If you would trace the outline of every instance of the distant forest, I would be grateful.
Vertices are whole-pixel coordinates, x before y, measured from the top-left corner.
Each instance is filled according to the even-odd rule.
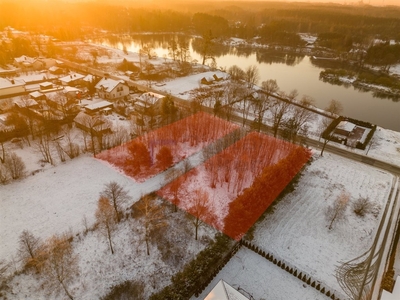
[[[26,4],[10,0],[3,0],[0,4],[0,30],[8,26],[34,33],[36,32],[50,35],[60,40],[72,40],[90,37],[94,28],[106,30],[116,33],[131,34],[145,32],[180,32],[218,38],[236,37],[246,39],[260,37],[260,42],[297,47],[305,43],[297,33],[306,32],[318,35],[318,45],[338,52],[351,50],[356,44],[360,48],[368,49],[373,39],[378,38],[386,41],[393,40],[400,41],[400,7],[351,6],[347,5],[295,3],[254,2],[226,1],[201,2],[193,1],[178,2],[164,1],[153,6],[139,5],[126,5],[136,1],[115,1],[115,5],[110,1],[74,2],[33,0]],[[376,49],[375,54],[388,50],[390,55],[400,59],[399,50],[387,45],[386,49]]]

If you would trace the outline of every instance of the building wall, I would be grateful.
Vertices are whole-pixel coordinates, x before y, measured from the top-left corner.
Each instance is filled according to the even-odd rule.
[[[0,97],[2,97],[17,94],[24,93],[25,91],[25,86],[21,85],[17,85],[15,86],[11,86],[3,88],[0,89]]]

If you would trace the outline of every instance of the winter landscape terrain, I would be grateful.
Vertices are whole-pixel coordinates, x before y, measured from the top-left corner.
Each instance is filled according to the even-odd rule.
[[[0,186],[0,258],[10,265],[8,272],[14,274],[4,295],[4,299],[68,299],[62,290],[46,288],[48,283],[36,272],[24,272],[18,255],[19,237],[22,231],[27,230],[44,241],[53,235],[64,233],[73,238],[72,247],[78,259],[79,277],[70,284],[70,291],[76,299],[99,299],[107,294],[113,287],[126,281],[135,281],[143,289],[142,296],[144,300],[170,283],[170,278],[199,253],[208,243],[223,226],[219,223],[227,214],[227,203],[215,201],[213,209],[217,222],[204,222],[198,228],[198,239],[195,239],[195,227],[184,205],[178,205],[179,209],[175,212],[172,198],[167,201],[157,197],[157,204],[164,209],[166,224],[151,240],[149,255],[146,248],[144,225],[140,216],[132,217],[135,211],[134,205],[145,195],[155,192],[167,199],[169,193],[163,194],[168,185],[185,173],[193,175],[192,181],[182,188],[183,200],[191,199],[196,189],[210,190],[212,176],[204,172],[210,154],[205,143],[193,148],[187,143],[179,144],[179,154],[174,156],[172,168],[159,169],[149,176],[135,178],[123,171],[120,165],[113,163],[113,150],[107,150],[95,157],[90,153],[83,153],[79,157],[63,162],[56,159],[54,165],[42,162],[40,153],[33,147],[6,142],[4,147],[20,156],[26,165],[27,177]],[[387,217],[385,209],[387,202],[391,205],[391,211],[398,213],[400,199],[391,193],[399,188],[398,175],[328,152],[320,156],[320,148],[310,148],[311,159],[304,167],[293,191],[284,195],[268,214],[263,214],[243,239],[278,258],[319,282],[343,299],[347,297],[336,277],[336,271],[340,264],[360,256],[371,247],[378,232],[379,224]],[[202,293],[193,299],[203,299],[221,278],[249,298],[260,299],[330,299],[318,291],[249,249],[243,245]],[[106,184],[115,181],[128,191],[130,200],[124,204],[122,221],[116,225],[113,235],[114,255],[110,251],[108,241],[95,226],[99,195]],[[378,127],[370,148],[362,151],[337,144],[338,148],[390,163],[395,166],[400,166],[400,133]],[[223,71],[205,71],[197,74],[164,82],[161,86],[152,85],[153,89],[169,93],[183,100],[190,100],[190,92],[198,88],[200,79],[214,75],[225,77]],[[96,58],[102,69],[124,59],[139,61],[138,55],[117,50],[105,48],[113,58],[106,56]],[[327,213],[341,194],[347,195],[349,202],[342,219],[333,223]],[[321,132],[321,124],[326,117],[316,114],[308,123],[310,137],[318,141]],[[352,206],[361,198],[368,198],[373,208],[363,216],[356,215]],[[116,113],[106,116],[111,122],[129,128],[128,120],[120,120]],[[83,148],[83,137],[79,129],[72,128],[73,140]],[[238,193],[229,193],[229,188],[216,191],[229,194],[217,198],[234,198]],[[208,142],[215,143],[230,131],[228,130]],[[395,274],[400,275],[400,261],[397,255]],[[251,186],[250,176],[243,179],[245,188]],[[267,110],[263,117],[267,124],[271,118]],[[152,58],[152,64],[162,64],[162,59]],[[129,81],[125,75],[115,73],[114,75]],[[241,125],[232,123],[230,129],[237,128]],[[81,56],[89,55],[82,49]],[[231,182],[233,188],[238,182]]]

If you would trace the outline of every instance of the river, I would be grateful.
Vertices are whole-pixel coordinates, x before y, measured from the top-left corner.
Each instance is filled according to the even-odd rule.
[[[327,107],[331,99],[339,100],[343,106],[343,110],[342,115],[356,119],[372,123],[384,128],[394,130],[400,132],[400,101],[396,102],[392,100],[375,97],[373,93],[369,91],[365,92],[358,90],[351,86],[349,87],[334,85],[324,82],[319,79],[319,75],[323,68],[319,67],[312,63],[310,57],[305,55],[297,56],[290,56],[282,54],[274,55],[264,53],[263,50],[251,49],[244,50],[231,46],[228,50],[220,51],[216,56],[216,61],[218,68],[224,68],[228,69],[231,65],[236,65],[243,69],[253,65],[257,65],[260,75],[260,82],[270,79],[275,79],[281,91],[288,93],[294,89],[298,90],[299,98],[304,95],[311,96],[315,101],[315,106],[323,109]],[[129,39],[123,42],[104,39],[99,43],[121,49],[125,47],[128,51],[135,52],[139,51],[141,43],[151,42],[158,57],[168,57],[168,42],[171,38],[170,36],[160,35],[153,35],[149,36]],[[201,58],[199,54],[193,50],[192,40],[189,38],[189,46],[191,58],[201,62]]]

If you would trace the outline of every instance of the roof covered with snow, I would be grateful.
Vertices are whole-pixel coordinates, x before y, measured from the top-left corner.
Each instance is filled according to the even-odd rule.
[[[25,82],[22,80],[15,79],[11,81],[5,78],[1,78],[0,76],[0,89],[10,88],[11,87],[16,86],[20,86],[25,85]]]
[[[60,77],[60,81],[67,83],[84,78],[85,76],[81,74],[77,73],[72,73],[69,75],[65,76],[61,78]]]
[[[109,107],[113,105],[114,104],[108,101],[104,100],[102,101],[101,101],[85,106],[85,109],[91,110],[102,109],[100,108],[105,108]]]
[[[353,130],[356,126],[355,124],[347,121],[341,121],[337,126],[336,128],[339,129],[344,130],[348,132],[354,131]]]
[[[108,78],[104,78],[100,80],[95,87],[96,89],[103,90],[107,92],[111,92],[115,87],[121,83],[121,84],[125,84],[123,80],[116,80]]]
[[[144,93],[138,97],[138,100],[140,100],[147,103],[151,104],[155,104],[159,99],[162,99],[166,97],[163,95],[151,92],[147,92],[145,93]]]
[[[36,61],[36,58],[32,58],[25,55],[23,55],[19,57],[14,58],[16,59],[14,60],[18,63],[28,63],[30,64]]]
[[[205,300],[248,300],[248,298],[246,297],[231,286],[224,281],[225,280],[220,280],[217,284],[206,297]]]

